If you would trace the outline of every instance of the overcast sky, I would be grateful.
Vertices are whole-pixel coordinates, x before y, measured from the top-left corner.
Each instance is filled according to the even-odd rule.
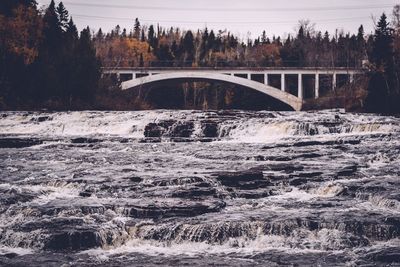
[[[373,17],[378,19],[383,12],[390,16],[394,5],[400,3],[399,0],[294,0],[63,0],[64,4],[72,16],[79,29],[89,25],[94,31],[101,27],[104,31],[109,31],[118,24],[123,28],[132,29],[134,18],[138,17],[142,24],[154,24],[159,23],[162,27],[178,26],[183,29],[195,29],[207,27],[216,30],[227,30],[242,38],[246,38],[251,32],[251,38],[255,38],[261,34],[265,29],[268,36],[276,35],[285,36],[289,33],[293,33],[298,21],[304,19],[309,19],[316,24],[316,29],[323,31],[327,30],[333,34],[336,28],[349,32],[356,33],[360,23],[364,25],[366,33],[372,32],[374,26]],[[48,5],[51,0],[37,0],[40,6]]]

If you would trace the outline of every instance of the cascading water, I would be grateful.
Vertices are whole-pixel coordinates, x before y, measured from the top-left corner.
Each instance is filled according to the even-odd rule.
[[[400,208],[399,181],[400,118],[373,115],[349,114],[338,111],[309,112],[175,111],[158,110],[134,112],[76,112],[52,113],[0,112],[0,265],[10,266],[29,265],[71,266],[114,265],[191,265],[202,266],[210,264],[251,266],[256,265],[318,265],[323,266],[400,264]]]

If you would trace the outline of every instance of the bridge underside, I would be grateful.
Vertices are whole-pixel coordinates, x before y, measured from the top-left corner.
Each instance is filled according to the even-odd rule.
[[[248,88],[262,93],[278,100],[288,105],[296,111],[301,111],[303,101],[297,97],[273,87],[262,83],[230,75],[215,73],[182,72],[170,73],[165,73],[138,78],[126,81],[122,83],[122,89],[125,90],[133,88],[139,88],[142,86],[169,81],[194,81],[217,82],[224,82]]]

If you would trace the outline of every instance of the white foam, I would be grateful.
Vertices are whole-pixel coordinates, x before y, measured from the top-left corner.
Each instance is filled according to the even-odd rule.
[[[252,255],[259,252],[265,252],[271,250],[280,250],[288,253],[311,252],[322,251],[318,249],[302,248],[295,248],[288,245],[288,239],[284,237],[275,235],[259,235],[255,240],[250,240],[244,237],[240,238],[233,238],[222,244],[209,244],[205,242],[183,242],[179,243],[169,242],[162,243],[152,240],[132,239],[124,245],[115,248],[105,249],[98,248],[80,252],[80,254],[87,254],[91,256],[99,257],[105,259],[113,255],[121,254],[138,253],[154,256],[161,255],[183,255],[192,256],[206,254],[222,254],[235,253]]]
[[[219,130],[220,136],[223,140],[232,142],[255,143],[269,142],[294,136],[307,136],[316,134],[320,136],[336,136],[357,134],[386,133],[399,131],[399,119],[391,117],[380,117],[375,115],[343,114],[332,111],[324,111],[318,112],[318,117],[315,113],[299,112],[259,112],[247,113],[236,111],[227,117],[220,115]],[[200,121],[208,116],[206,112],[180,111],[155,110],[151,111],[111,112],[84,111],[80,112],[38,113],[6,112],[4,117],[0,117],[0,133],[7,135],[26,135],[58,137],[81,136],[117,136],[133,138],[143,138],[146,125],[164,120],[189,121],[194,122],[194,131],[191,137],[198,137],[202,135]],[[39,117],[49,117],[41,122],[37,121]],[[339,113],[341,117],[339,122],[335,118]],[[219,117],[214,112],[213,117]],[[331,134],[332,126],[335,131]]]
[[[14,247],[0,246],[0,255],[8,254],[13,253],[17,254],[21,256],[25,255],[34,254],[35,252],[33,249],[27,248]]]

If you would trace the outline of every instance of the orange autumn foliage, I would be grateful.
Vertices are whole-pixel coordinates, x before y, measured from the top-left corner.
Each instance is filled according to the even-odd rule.
[[[8,18],[0,15],[0,35],[6,37],[2,41],[2,45],[10,52],[18,56],[22,57],[25,64],[28,65],[34,62],[38,55],[39,46],[42,36],[42,27],[43,25],[42,20],[35,9],[20,6],[14,10],[14,17]]]
[[[135,38],[116,38],[111,40],[106,40],[103,42],[96,44],[97,54],[101,59],[104,63],[104,66],[117,67],[137,67],[140,65],[141,57],[142,55],[144,66],[148,66],[151,61],[155,60],[155,57],[149,48],[149,43],[140,41]]]

